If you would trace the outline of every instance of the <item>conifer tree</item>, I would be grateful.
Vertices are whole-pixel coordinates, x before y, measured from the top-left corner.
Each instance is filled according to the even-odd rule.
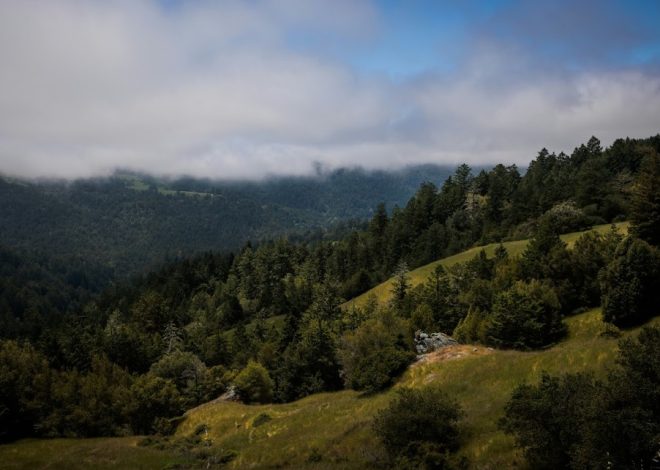
[[[640,172],[633,190],[631,215],[632,231],[635,235],[651,244],[656,246],[660,245],[660,154],[656,151],[649,148],[646,156],[643,161]]]

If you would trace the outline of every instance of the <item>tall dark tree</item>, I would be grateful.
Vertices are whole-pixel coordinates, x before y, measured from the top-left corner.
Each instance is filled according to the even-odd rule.
[[[632,199],[631,222],[631,231],[638,237],[653,245],[660,246],[660,153],[651,148],[646,148],[646,155],[643,160],[640,172],[635,183]]]
[[[660,257],[657,250],[642,240],[629,237],[620,244],[616,251],[614,259],[605,270],[602,277],[602,294],[603,316],[604,320],[620,326],[629,326],[638,325],[657,314],[660,303]]]
[[[546,470],[570,468],[578,468],[571,465],[572,456],[581,445],[583,439],[581,432],[594,406],[594,399],[599,389],[599,384],[595,383],[590,375],[566,375],[560,378],[543,375],[537,385],[524,384],[516,388],[505,408],[505,416],[499,423],[506,433],[514,435],[517,447],[521,448],[531,468]]]
[[[29,345],[21,345],[14,341],[0,341],[0,441],[28,436],[33,433],[35,428],[48,413],[50,406],[50,392],[49,385],[52,373],[49,369],[46,358]]]
[[[556,295],[552,289],[538,281],[533,281],[528,284],[520,282],[509,289],[496,295],[493,302],[493,310],[486,331],[487,341],[497,346],[509,348],[526,349],[543,347],[561,338],[566,332],[566,328],[561,319],[560,312],[560,305]]]
[[[408,265],[404,262],[400,262],[394,274],[393,284],[391,290],[392,296],[392,303],[395,308],[402,312],[406,311],[409,290],[410,288],[410,279]]]

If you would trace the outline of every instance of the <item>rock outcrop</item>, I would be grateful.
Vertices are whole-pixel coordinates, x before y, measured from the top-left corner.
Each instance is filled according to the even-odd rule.
[[[418,330],[415,334],[414,342],[416,350],[418,354],[425,354],[442,348],[448,346],[458,344],[456,340],[445,334],[440,332],[432,333],[426,333]]]
[[[241,400],[240,396],[237,389],[234,385],[230,385],[225,392],[219,397],[214,401],[221,401],[240,402]]]

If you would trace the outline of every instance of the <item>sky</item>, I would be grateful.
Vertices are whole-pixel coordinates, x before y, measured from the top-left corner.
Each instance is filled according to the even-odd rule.
[[[73,178],[112,174],[118,168],[169,176],[186,175],[217,178],[260,178],[270,175],[297,175],[348,166],[389,169],[419,163],[488,165],[498,163],[526,165],[542,147],[568,153],[595,134],[605,146],[620,137],[646,137],[660,133],[660,3],[656,0],[462,0],[253,0],[229,1],[139,0],[0,0],[0,172],[11,176]]]

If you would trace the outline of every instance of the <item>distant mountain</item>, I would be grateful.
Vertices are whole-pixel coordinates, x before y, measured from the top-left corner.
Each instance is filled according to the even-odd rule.
[[[0,243],[9,247],[47,252],[57,256],[72,256],[113,268],[118,276],[144,271],[166,259],[208,250],[235,250],[248,241],[278,237],[286,234],[306,237],[321,236],[329,229],[351,220],[369,218],[379,203],[384,202],[388,208],[406,203],[423,181],[439,184],[452,172],[452,168],[434,165],[420,165],[394,171],[368,171],[360,169],[343,169],[307,177],[277,177],[258,182],[246,181],[220,181],[185,178],[170,180],[132,173],[118,173],[111,177],[60,182],[39,182],[0,177]]]

